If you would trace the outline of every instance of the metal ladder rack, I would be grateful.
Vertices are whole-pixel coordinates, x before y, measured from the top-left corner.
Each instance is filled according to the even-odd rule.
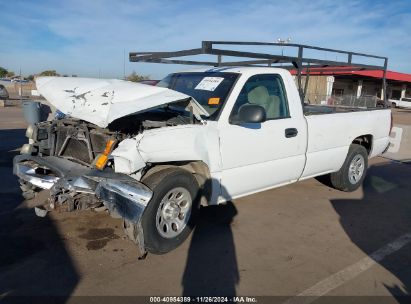
[[[327,67],[327,73],[346,71],[348,67],[350,71],[367,70],[383,70],[382,84],[384,101],[387,101],[386,90],[386,76],[388,61],[387,57],[334,49],[320,47],[300,44],[290,43],[252,42],[230,41],[202,41],[201,48],[188,49],[179,51],[163,52],[129,52],[129,58],[130,62],[140,62],[205,66],[224,67],[247,66],[266,66],[277,67],[297,71],[297,83],[302,103],[306,94],[310,70]],[[297,52],[298,56],[288,56],[264,53],[222,49],[215,46],[257,46],[287,47],[294,48]],[[336,54],[342,54],[346,56],[346,60],[340,61],[325,60],[321,59],[304,57],[304,50],[324,51]],[[371,58],[384,61],[382,65],[371,65],[352,62],[353,56],[365,58]],[[181,59],[181,57],[197,55],[216,55],[216,61],[202,61]],[[232,57],[243,58],[243,60],[227,61],[222,61],[227,57]],[[302,83],[302,77],[303,73],[307,76],[304,87]],[[292,65],[284,66],[281,65],[285,63],[289,63]]]

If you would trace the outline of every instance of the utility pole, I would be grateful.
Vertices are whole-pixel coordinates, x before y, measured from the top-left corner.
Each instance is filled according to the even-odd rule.
[[[23,96],[22,92],[23,94],[22,89],[22,81],[21,66],[20,68],[20,72],[19,70],[20,77],[19,75],[20,81],[20,102],[22,105],[22,99],[23,97],[22,94]]]
[[[126,71],[125,73],[126,68],[125,53],[126,55],[125,50],[124,48],[123,50],[123,80],[126,80]]]
[[[278,38],[277,41],[279,44],[287,44],[291,42],[292,41],[291,37],[289,37],[286,39]],[[281,54],[283,57],[284,53],[283,55],[284,51],[283,53],[284,49],[284,46],[282,46]]]
[[[288,39],[283,39],[279,38],[277,39],[277,43],[281,44],[284,45],[282,44],[287,44],[291,42],[292,38],[291,40],[291,37],[286,38]],[[281,49],[281,56],[284,56],[284,46],[282,46]],[[283,64],[281,63],[280,65],[282,66]]]

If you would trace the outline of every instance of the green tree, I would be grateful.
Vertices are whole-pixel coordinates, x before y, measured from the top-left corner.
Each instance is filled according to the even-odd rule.
[[[29,75],[27,78],[28,80],[33,81],[34,79],[34,75]]]
[[[11,77],[15,76],[15,73],[11,71],[8,71],[6,75],[6,77]]]
[[[37,75],[41,76],[59,76],[61,75],[57,73],[56,70],[45,70],[47,71],[43,71]]]
[[[142,75],[138,75],[134,70],[131,74],[126,77],[126,80],[134,82],[138,82],[144,80],[148,80],[149,78],[149,76]]]
[[[7,75],[8,71],[8,70],[2,67],[0,67],[0,77],[5,77]]]

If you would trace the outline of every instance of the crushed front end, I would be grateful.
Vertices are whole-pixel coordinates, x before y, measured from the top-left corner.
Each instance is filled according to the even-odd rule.
[[[117,143],[126,137],[121,133],[99,128],[89,123],[68,119],[40,123],[27,129],[26,135],[30,142],[22,147],[21,154],[14,158],[14,174],[18,176],[27,206],[35,208],[36,214],[43,217],[50,211],[62,211],[66,212],[96,208],[107,209],[111,216],[123,219],[126,233],[134,241],[138,244],[141,254],[145,256],[144,239],[140,221],[144,211],[152,196],[152,191],[136,179],[128,175],[115,172],[113,161],[110,154]]]

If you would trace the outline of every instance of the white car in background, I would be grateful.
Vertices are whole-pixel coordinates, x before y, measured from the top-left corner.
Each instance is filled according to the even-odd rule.
[[[401,108],[406,108],[411,109],[411,97],[404,97],[399,100],[394,100],[390,99],[389,101],[391,102],[392,107]]]

